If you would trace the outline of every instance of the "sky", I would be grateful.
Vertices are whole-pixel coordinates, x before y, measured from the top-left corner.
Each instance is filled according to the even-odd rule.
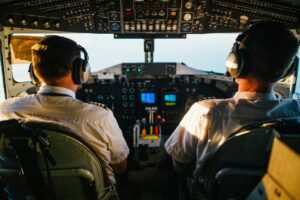
[[[237,35],[236,33],[223,33],[221,34],[213,34],[187,35],[187,39],[155,39],[154,50],[154,62],[171,62],[184,63],[190,67],[207,71],[212,71],[221,73],[225,73],[225,60],[228,54],[229,53]],[[144,62],[144,54],[143,39],[114,39],[112,34],[78,34],[70,33],[61,35],[72,39],[85,48],[89,55],[89,61],[92,71],[96,71],[110,67],[123,62]],[[30,80],[28,73],[28,64],[21,65],[13,65],[13,73],[14,79],[20,82]],[[5,99],[1,85],[0,92],[0,100]],[[298,87],[296,91],[300,92],[300,87]]]

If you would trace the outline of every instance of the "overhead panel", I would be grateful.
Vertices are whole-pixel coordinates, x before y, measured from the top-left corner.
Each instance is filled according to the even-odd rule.
[[[117,37],[159,37],[164,38],[185,37],[186,34],[194,34],[224,32],[238,32],[253,23],[260,20],[270,20],[284,23],[291,28],[299,28],[300,4],[295,1],[251,0],[20,0],[18,1],[10,1],[0,4],[0,23],[2,26],[65,31],[95,33],[113,33]]]

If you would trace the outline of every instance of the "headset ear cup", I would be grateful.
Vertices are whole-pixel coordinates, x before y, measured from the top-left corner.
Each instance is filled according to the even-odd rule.
[[[227,73],[230,77],[235,78],[239,70],[237,55],[232,51],[233,52],[230,52],[226,59],[226,75]]]
[[[233,45],[231,52],[228,56],[226,60],[226,62],[227,72],[234,78],[241,78],[246,77],[249,72],[251,69],[251,61],[250,56],[246,48],[241,48],[242,42],[250,33],[252,31],[249,27],[242,32],[242,33],[238,35],[234,44]]]
[[[86,83],[88,81],[90,74],[91,68],[90,70],[90,65],[87,63],[86,63],[83,65],[84,67],[81,72],[81,83]]]
[[[247,50],[243,48],[240,48],[239,40],[237,40],[233,45],[232,50],[229,54],[226,60],[226,65],[227,71],[233,79],[234,78],[240,78],[244,77],[249,73],[251,65],[250,62],[250,58],[249,54]],[[240,37],[239,35],[238,38]]]
[[[74,62],[73,60],[72,74],[72,78],[74,83],[77,84],[81,84],[80,78],[81,58],[75,58]]]
[[[90,72],[90,68],[88,64],[88,60],[89,60],[88,54],[84,48],[79,45],[78,46],[79,49],[84,56],[84,59],[83,59],[80,57],[75,58],[73,62],[72,74],[73,82],[76,84],[81,84],[87,82],[89,77]]]
[[[249,73],[251,65],[250,64],[250,59],[248,53],[246,49],[239,49],[235,51],[233,51],[227,56],[226,63],[227,71],[230,75],[231,77],[236,78],[240,78],[244,77]]]
[[[84,60],[80,58],[78,72],[78,76],[80,84],[85,83],[84,77],[84,73],[85,71],[86,65]]]
[[[39,81],[35,74],[34,73],[33,67],[32,63],[30,63],[28,71],[29,73],[32,84],[37,85],[39,85]]]

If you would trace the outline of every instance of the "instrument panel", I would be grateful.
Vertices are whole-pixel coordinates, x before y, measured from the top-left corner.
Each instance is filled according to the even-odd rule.
[[[82,85],[76,93],[77,98],[85,102],[108,108],[112,110],[125,137],[130,147],[138,145],[139,139],[143,136],[151,141],[155,141],[155,136],[169,136],[175,129],[184,115],[188,110],[192,104],[200,100],[210,98],[231,98],[237,90],[237,86],[230,78],[220,74],[212,73],[208,73],[204,71],[188,71],[192,69],[185,65],[169,62],[171,63],[123,63],[101,71],[93,73],[88,83]],[[286,84],[278,83],[275,87],[275,91],[279,98],[285,98],[289,96],[290,89]]]
[[[266,19],[281,22],[292,28],[296,28],[299,26],[300,6],[299,2],[295,1],[248,0],[108,0],[11,0],[0,4],[0,10],[1,14],[0,23],[3,26],[64,31],[98,33],[111,33],[115,34],[115,38],[147,38],[151,37],[156,38],[184,38],[188,34],[192,34],[222,32],[237,32],[243,29],[258,20]]]
[[[127,140],[128,144],[135,145],[134,140],[134,128],[138,123],[140,129],[138,134],[140,136],[143,126],[145,129],[144,136],[152,136],[170,135],[178,125],[183,116],[193,103],[201,99],[210,98],[226,98],[231,97],[235,89],[232,82],[228,79],[223,80],[211,79],[206,75],[180,75],[176,74],[176,63],[123,63],[119,65],[120,73],[108,79],[99,79],[97,74],[93,75],[92,81],[82,86],[77,92],[76,97],[86,102],[102,106],[103,104],[112,110],[123,132],[124,136]],[[155,71],[156,68],[161,71]],[[152,68],[153,70],[146,70]]]
[[[188,73],[190,68],[182,64],[169,62],[171,63],[122,63],[98,72],[94,72],[88,83],[84,84],[76,93],[77,98],[85,102],[94,104],[102,107],[111,109],[123,133],[123,135],[130,149],[130,153],[128,159],[128,166],[129,174],[126,180],[126,193],[127,197],[122,197],[125,199],[143,199],[144,194],[150,195],[153,199],[157,193],[164,199],[177,199],[177,193],[172,192],[177,190],[177,183],[176,176],[173,171],[172,163],[164,148],[164,144],[166,140],[172,133],[178,125],[183,116],[192,104],[203,98],[228,98],[234,93],[235,87],[230,79],[222,79],[223,76],[209,75],[203,72],[199,72],[194,74]]]

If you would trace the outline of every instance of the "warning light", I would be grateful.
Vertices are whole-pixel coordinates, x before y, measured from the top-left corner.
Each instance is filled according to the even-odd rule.
[[[129,11],[125,11],[125,15],[128,17],[132,16],[132,11],[130,9]]]
[[[170,15],[174,17],[175,16],[177,15],[177,12],[175,11],[171,11]]]

